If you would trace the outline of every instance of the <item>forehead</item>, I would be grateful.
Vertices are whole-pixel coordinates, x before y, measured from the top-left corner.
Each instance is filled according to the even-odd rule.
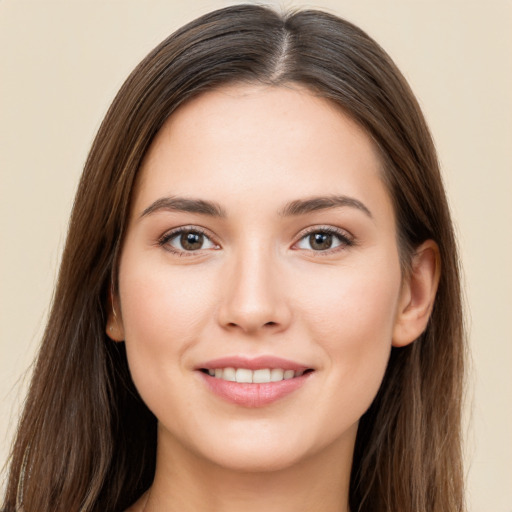
[[[316,96],[306,89],[295,85],[276,87],[252,85],[232,85],[204,93],[181,106],[166,122],[153,141],[140,170],[135,197],[135,209],[141,211],[147,202],[159,196],[179,194],[235,203],[237,199],[247,202],[252,194],[258,202],[267,193],[267,203],[292,200],[300,196],[339,194],[355,196],[362,200],[373,193],[388,196],[381,178],[381,165],[373,143],[363,130],[334,104]]]

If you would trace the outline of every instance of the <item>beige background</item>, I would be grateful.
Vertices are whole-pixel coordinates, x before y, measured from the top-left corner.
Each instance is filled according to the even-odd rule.
[[[318,6],[347,18],[368,31],[391,54],[412,85],[426,113],[438,147],[459,236],[465,268],[473,360],[469,390],[467,450],[468,500],[472,512],[512,512],[512,256],[512,5],[511,1],[319,0],[306,3],[283,1],[284,6]],[[235,2],[212,0],[151,1],[147,0],[68,0],[52,1],[0,0],[0,428],[0,462],[4,462],[28,378],[23,376],[34,355],[41,334],[65,236],[68,217],[76,184],[91,141],[110,102],[129,71],[150,49],[177,27],[202,13]]]

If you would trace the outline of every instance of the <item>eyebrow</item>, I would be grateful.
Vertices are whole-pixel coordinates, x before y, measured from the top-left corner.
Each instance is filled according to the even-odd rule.
[[[294,200],[286,205],[279,213],[280,216],[297,216],[306,214],[314,211],[323,210],[341,207],[348,207],[355,208],[365,213],[368,217],[373,218],[372,214],[368,208],[360,201],[351,197],[343,195],[333,195],[329,196],[318,196],[305,199]]]
[[[216,202],[199,199],[175,197],[164,197],[157,200],[144,210],[140,217],[143,217],[149,215],[157,211],[165,210],[170,211],[178,211],[202,214],[214,217],[227,217],[226,213],[222,207]]]
[[[368,217],[373,218],[372,214],[368,208],[360,201],[354,198],[343,195],[333,195],[329,196],[317,196],[305,199],[300,199],[289,202],[277,214],[282,217],[299,216],[316,211],[342,207],[348,207],[355,208],[365,213]],[[191,198],[187,198],[171,196],[158,199],[154,202],[142,212],[141,217],[144,217],[158,211],[177,211],[201,214],[213,217],[223,218],[227,217],[226,211],[217,203],[213,201]]]

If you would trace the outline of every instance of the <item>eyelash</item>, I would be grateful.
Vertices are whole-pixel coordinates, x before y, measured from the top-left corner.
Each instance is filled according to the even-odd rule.
[[[316,251],[312,249],[308,250],[315,257],[320,256],[326,256],[352,246],[356,244],[355,240],[343,230],[329,226],[314,226],[301,233],[299,240],[293,245],[295,245],[313,233],[321,233],[331,235],[336,237],[341,244],[337,246],[323,251],[321,250]],[[157,244],[166,250],[178,256],[193,256],[202,250],[192,251],[184,251],[176,249],[172,246],[168,245],[170,241],[178,236],[188,232],[200,234],[207,238],[213,244],[218,245],[204,229],[196,226],[184,226],[166,233],[159,238]]]
[[[309,250],[314,257],[320,257],[327,256],[345,249],[345,248],[354,246],[356,243],[355,239],[345,231],[331,226],[314,226],[301,233],[299,241],[294,244],[295,245],[305,238],[314,233],[321,233],[331,235],[335,237],[339,240],[340,244],[339,246],[322,251]]]
[[[158,245],[162,247],[166,250],[176,255],[181,256],[193,256],[201,250],[193,251],[184,251],[176,249],[168,244],[171,240],[184,233],[196,233],[202,235],[213,243],[213,244],[218,245],[207,232],[203,229],[199,227],[195,226],[184,226],[170,231],[165,233],[158,241]]]

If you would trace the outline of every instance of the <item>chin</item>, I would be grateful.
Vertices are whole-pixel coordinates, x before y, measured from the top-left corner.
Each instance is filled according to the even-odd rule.
[[[299,463],[306,455],[299,447],[293,447],[277,450],[273,447],[251,446],[249,447],[227,447],[220,452],[205,454],[210,460],[214,464],[226,470],[243,473],[259,473],[280,471],[291,467]]]
[[[251,473],[279,471],[298,466],[303,462],[329,450],[334,445],[339,443],[344,444],[343,438],[348,441],[348,445],[352,446],[358,424],[348,428],[347,436],[339,435],[340,433],[317,428],[300,428],[299,424],[273,425],[260,423],[251,425],[241,424],[237,428],[227,429],[220,436],[211,431],[193,439],[189,439],[189,448],[197,454],[201,459],[226,470]]]

